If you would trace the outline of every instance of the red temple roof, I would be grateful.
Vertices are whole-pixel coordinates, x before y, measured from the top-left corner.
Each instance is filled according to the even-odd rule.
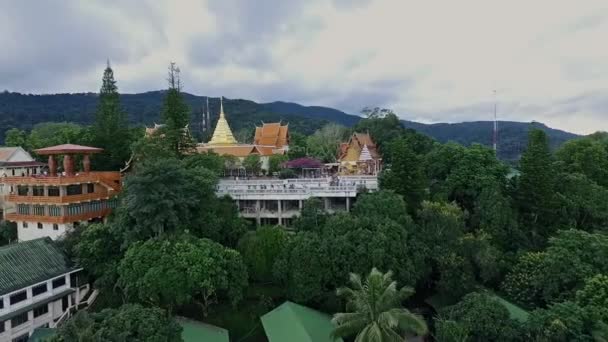
[[[68,154],[81,154],[99,153],[104,150],[100,148],[78,145],[72,144],[64,144],[60,145],[54,146],[38,149],[34,151],[40,155]]]

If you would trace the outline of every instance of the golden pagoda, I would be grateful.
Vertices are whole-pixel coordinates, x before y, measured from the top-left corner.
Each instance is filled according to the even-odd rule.
[[[237,143],[236,139],[235,139],[227,121],[225,115],[223,108],[223,102],[221,97],[220,100],[220,115],[213,134],[212,138],[208,144],[211,145],[236,145]]]

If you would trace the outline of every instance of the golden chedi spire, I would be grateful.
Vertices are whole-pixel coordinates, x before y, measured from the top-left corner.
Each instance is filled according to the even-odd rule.
[[[220,99],[220,116],[217,123],[212,137],[208,144],[211,145],[233,145],[238,143],[236,141],[225,117],[225,114],[223,108],[222,96]]]

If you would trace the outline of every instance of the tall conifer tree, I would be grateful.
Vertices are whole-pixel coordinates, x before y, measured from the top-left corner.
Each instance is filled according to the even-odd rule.
[[[100,90],[93,135],[93,144],[97,147],[104,148],[104,153],[93,158],[94,168],[101,170],[117,170],[123,166],[130,156],[130,134],[126,114],[121,110],[119,94],[109,60],[102,79],[102,85]]]
[[[169,66],[168,79],[168,83],[169,87],[164,100],[162,115],[165,125],[164,130],[165,138],[171,149],[180,155],[193,147],[193,141],[190,135],[188,127],[190,120],[190,109],[184,99],[182,92],[182,86],[180,76],[180,70],[173,61]]]
[[[545,132],[541,130],[536,129],[529,132],[529,139],[526,151],[522,154],[520,165],[521,177],[519,178],[518,191],[518,203],[520,210],[523,227],[529,232],[532,244],[538,247],[543,244],[548,236],[557,229],[556,225],[555,200],[555,171],[553,163],[553,157],[549,145],[548,138]]]

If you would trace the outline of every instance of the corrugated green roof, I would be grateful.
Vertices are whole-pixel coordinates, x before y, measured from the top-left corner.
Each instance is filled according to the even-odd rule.
[[[229,334],[227,330],[219,327],[179,317],[175,320],[180,324],[183,329],[182,334],[182,338],[184,342],[229,342]]]
[[[50,238],[42,238],[0,247],[0,285],[0,295],[8,293],[68,272],[74,269],[72,264],[68,258]]]
[[[295,342],[333,342],[334,340],[329,336],[335,327],[331,321],[331,317],[321,312],[288,301],[261,317],[265,332],[270,342],[282,342],[286,341]],[[342,341],[342,339],[336,339],[335,341]]]
[[[56,330],[51,328],[39,328],[35,329],[30,337],[28,342],[45,342],[56,334]]]

